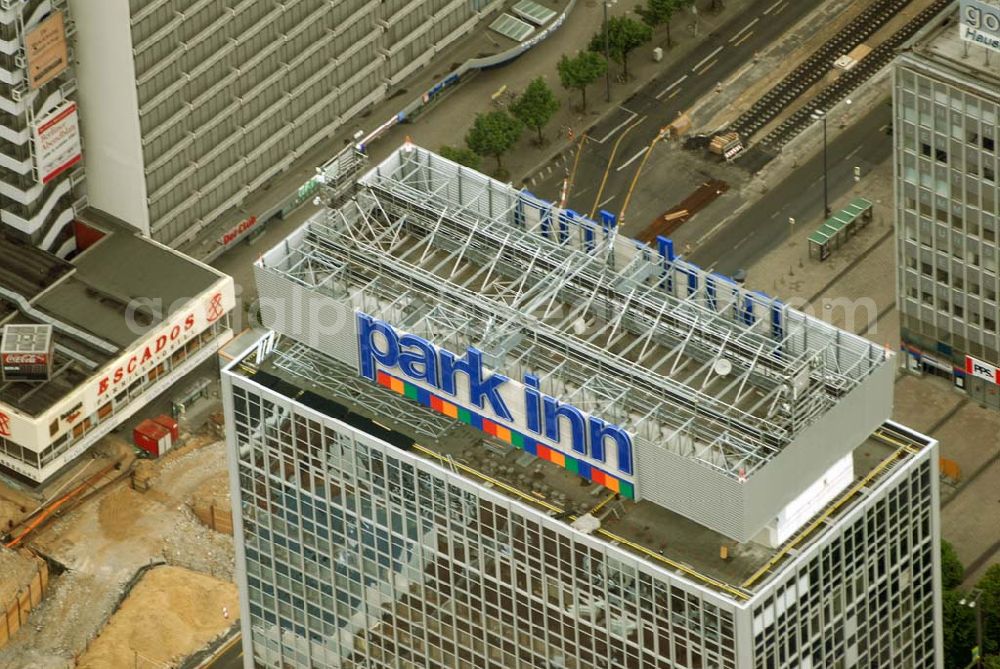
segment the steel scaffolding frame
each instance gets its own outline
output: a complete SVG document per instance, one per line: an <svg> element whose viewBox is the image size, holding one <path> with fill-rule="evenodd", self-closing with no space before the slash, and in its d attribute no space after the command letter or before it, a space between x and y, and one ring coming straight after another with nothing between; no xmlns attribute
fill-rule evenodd
<svg viewBox="0 0 1000 669"><path fill-rule="evenodd" d="M388 391L374 392L370 383L336 361L328 358L315 349L283 337L281 342L275 347L267 362L275 368L295 377L298 385L305 379L322 389L325 393L346 403L360 404L375 417L387 416L413 434L432 444L455 428L455 423L430 412L414 412L403 414L398 413L398 395Z"/></svg>
<svg viewBox="0 0 1000 669"><path fill-rule="evenodd" d="M768 319L744 320L717 310L703 286L682 298L662 289L663 261L632 241L613 234L595 238L587 249L550 237L562 235L563 219L527 223L518 210L522 193L419 148L407 145L360 179L356 196L342 207L317 214L297 242L288 246L279 273L458 352L471 344L485 352L487 363L517 379L527 371L541 376L543 391L633 430L638 437L662 444L737 478L752 473L886 360L885 350L783 305L780 337L769 331ZM688 273L698 269L677 259L672 263Z"/></svg>

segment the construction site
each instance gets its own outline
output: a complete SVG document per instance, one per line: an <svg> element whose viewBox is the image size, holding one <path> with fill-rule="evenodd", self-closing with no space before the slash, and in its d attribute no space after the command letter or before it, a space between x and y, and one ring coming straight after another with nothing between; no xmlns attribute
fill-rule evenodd
<svg viewBox="0 0 1000 669"><path fill-rule="evenodd" d="M64 667L177 667L184 658L233 633L239 610L233 578L233 548L227 472L218 419L208 421L193 433L183 432L176 446L159 460L137 459L133 447L115 434L105 438L91 457L54 482L45 491L56 498L46 505L16 494L7 486L0 487L13 528L0 548L0 608L6 611L5 624L0 624L0 668L9 669Z"/></svg>

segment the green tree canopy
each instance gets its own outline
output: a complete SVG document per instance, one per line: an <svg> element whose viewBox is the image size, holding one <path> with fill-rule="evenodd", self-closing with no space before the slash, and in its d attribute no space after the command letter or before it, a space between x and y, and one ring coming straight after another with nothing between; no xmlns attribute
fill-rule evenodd
<svg viewBox="0 0 1000 669"><path fill-rule="evenodd" d="M472 127L466 135L465 140L469 149L481 156L493 156L497 162L497 169L502 170L501 156L515 146L523 130L523 126L521 122L504 111L493 111L493 112L477 114Z"/></svg>
<svg viewBox="0 0 1000 669"><path fill-rule="evenodd" d="M447 145L442 145L439 150L438 153L443 157L465 166L478 170L480 163L480 156L470 149L465 147L454 147Z"/></svg>
<svg viewBox="0 0 1000 669"><path fill-rule="evenodd" d="M607 32L608 56L623 66L623 75L628 78L627 58L629 53L652 39L652 28L646 24L626 16L624 17L613 17L608 20L606 27ZM605 26L602 26L602 31L593 36L589 46L590 50L605 54Z"/></svg>
<svg viewBox="0 0 1000 669"><path fill-rule="evenodd" d="M944 589L949 590L955 588L961 584L964 574L964 568L959 560L953 547L949 542L942 540L940 548L941 557L942 584Z"/></svg>
<svg viewBox="0 0 1000 669"><path fill-rule="evenodd" d="M524 91L511 106L511 113L527 127L536 130L538 137L538 145L543 143L542 129L551 119L561 105L542 77L538 77L531 82Z"/></svg>
<svg viewBox="0 0 1000 669"><path fill-rule="evenodd" d="M567 89L575 89L580 91L582 96L582 108L586 111L586 87L605 74L607 70L607 63L601 55L592 51L581 51L575 56L571 58L564 54L560 60L557 67L562 86Z"/></svg>
<svg viewBox="0 0 1000 669"><path fill-rule="evenodd" d="M983 629L983 647L984 654L1000 654L1000 564L994 564L988 568L976 586L981 592L980 601Z"/></svg>
<svg viewBox="0 0 1000 669"><path fill-rule="evenodd" d="M670 30L670 25L673 15L685 5L690 4L689 0L646 0L646 5L637 5L635 10L645 24L654 29L661 25L666 26L667 42L668 47L672 45Z"/></svg>
<svg viewBox="0 0 1000 669"><path fill-rule="evenodd" d="M945 667L949 669L956 669L967 666L971 658L971 650L976 643L975 620L975 612L966 605L958 603L967 595L961 591L957 590L944 591L942 608L943 618L943 639Z"/></svg>

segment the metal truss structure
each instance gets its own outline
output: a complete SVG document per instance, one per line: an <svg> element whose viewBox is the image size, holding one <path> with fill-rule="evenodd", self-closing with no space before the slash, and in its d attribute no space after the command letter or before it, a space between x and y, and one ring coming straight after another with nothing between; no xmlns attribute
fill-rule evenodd
<svg viewBox="0 0 1000 669"><path fill-rule="evenodd" d="M594 222L409 144L358 180L356 195L340 207L319 213L285 250L281 273L309 289L337 299L456 352L473 345L483 351L489 366L514 378L528 372L542 377L542 391L628 429L633 435L737 478L750 476L889 358L885 349L677 258L616 234L613 220Z"/></svg>
<svg viewBox="0 0 1000 669"><path fill-rule="evenodd" d="M362 404L369 415L374 418L391 416L391 421L403 427L407 431L431 444L444 437L457 426L454 422L430 412L416 412L401 414L397 411L398 396L394 393L372 386L368 381L345 369L343 365L325 357L314 349L286 338L276 345L268 363L298 380L307 379L333 397L343 399L345 403Z"/></svg>

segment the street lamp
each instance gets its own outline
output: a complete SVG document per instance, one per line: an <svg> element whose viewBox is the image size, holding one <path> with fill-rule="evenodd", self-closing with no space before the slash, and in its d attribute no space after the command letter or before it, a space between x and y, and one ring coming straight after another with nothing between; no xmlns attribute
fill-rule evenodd
<svg viewBox="0 0 1000 669"><path fill-rule="evenodd" d="M811 113L811 118L815 121L822 121L823 127L823 180L824 202L824 218L830 217L830 210L828 196L828 174L827 145L827 116L825 111L817 109Z"/></svg>
<svg viewBox="0 0 1000 669"><path fill-rule="evenodd" d="M982 627L981 608L978 604L982 591L974 588L970 593L969 597L964 597L958 602L962 606L966 606L975 610L976 616L976 648L974 649L973 658L976 664L977 669L982 669Z"/></svg>
<svg viewBox="0 0 1000 669"><path fill-rule="evenodd" d="M608 11L611 6L617 2L617 0L603 0L603 13L604 11L603 24L604 40L606 64L606 102L610 103L611 99L610 89L611 85L610 69L610 55L609 42L608 19Z"/></svg>

